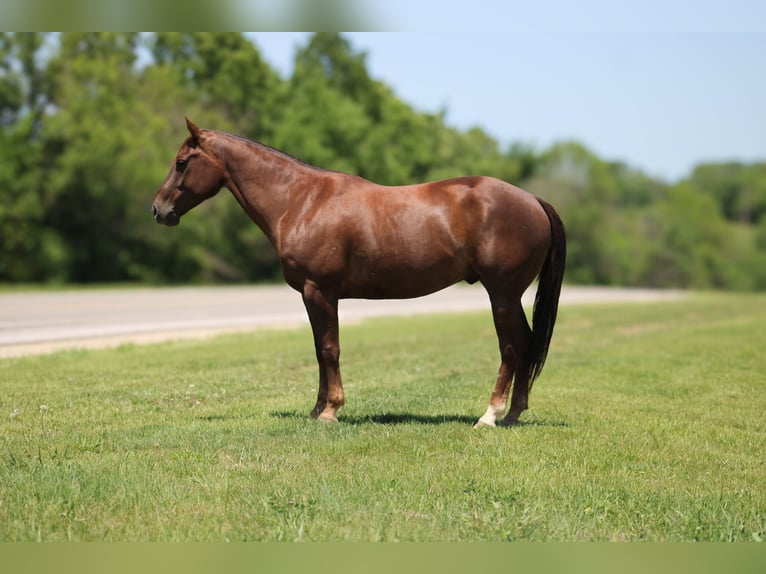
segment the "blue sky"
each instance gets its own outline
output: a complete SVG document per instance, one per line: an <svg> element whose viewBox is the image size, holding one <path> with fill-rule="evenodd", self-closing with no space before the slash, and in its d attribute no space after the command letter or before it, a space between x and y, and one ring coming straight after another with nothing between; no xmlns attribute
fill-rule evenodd
<svg viewBox="0 0 766 574"><path fill-rule="evenodd" d="M582 142L604 159L623 161L661 179L676 180L686 175L695 164L703 161L766 160L766 8L732 0L724 12L705 0L661 4L647 0L639 12L614 12L619 18L589 20L585 12L570 9L545 20L544 9L559 3L542 0L535 13L499 12L482 27L477 13L449 9L449 0L440 0L446 8L438 11L434 1L412 2L410 16L419 11L425 22L420 31L408 31L407 22L393 22L403 32L345 33L355 49L366 52L369 74L391 86L395 93L418 110L429 112L445 110L448 124L463 129L478 125L505 145L518 140L543 148L556 141L572 139ZM295 50L307 41L308 33L253 33L252 37L266 59L285 76L290 73ZM620 2L585 2L615 7ZM394 6L405 4L398 0L386 0ZM429 9L439 17L425 18Z"/></svg>

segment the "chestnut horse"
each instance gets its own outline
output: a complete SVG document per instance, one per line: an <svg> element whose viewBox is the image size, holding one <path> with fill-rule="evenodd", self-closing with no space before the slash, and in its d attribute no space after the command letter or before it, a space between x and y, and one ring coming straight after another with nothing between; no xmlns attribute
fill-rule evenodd
<svg viewBox="0 0 766 574"><path fill-rule="evenodd" d="M339 366L338 300L344 298L413 298L432 293L460 281L481 282L488 292L501 354L501 364L489 405L475 426L493 426L503 414L514 378L510 408L502 423L514 424L528 405L529 389L544 365L556 318L566 256L565 228L552 205L512 185L490 177L464 177L414 185L391 187L378 185L357 176L314 167L266 145L225 133L199 128L187 119L189 137L184 141L151 207L157 223L176 226L185 213L226 186L270 241L279 256L286 282L301 294L311 323L319 369L319 392L311 417L337 422L336 413L345 402ZM539 280L530 329L521 304L522 294L537 276Z"/></svg>

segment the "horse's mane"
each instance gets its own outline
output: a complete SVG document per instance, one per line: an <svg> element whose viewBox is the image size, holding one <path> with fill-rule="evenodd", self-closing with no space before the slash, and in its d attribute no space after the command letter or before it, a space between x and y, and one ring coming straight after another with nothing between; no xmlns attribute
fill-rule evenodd
<svg viewBox="0 0 766 574"><path fill-rule="evenodd" d="M313 165L306 162L281 150L251 139L234 134L215 130L209 130L213 133L222 137L235 140L248 146L254 147L282 157L301 166L309 168L314 170L326 172L335 171Z"/></svg>

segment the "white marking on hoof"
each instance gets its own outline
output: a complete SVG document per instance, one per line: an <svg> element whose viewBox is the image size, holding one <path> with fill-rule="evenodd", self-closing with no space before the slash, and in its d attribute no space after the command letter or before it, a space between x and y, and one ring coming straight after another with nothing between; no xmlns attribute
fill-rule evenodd
<svg viewBox="0 0 766 574"><path fill-rule="evenodd" d="M489 420L484 416L477 421L473 428L475 429L479 429L485 427L495 427L496 425L495 421L493 420Z"/></svg>
<svg viewBox="0 0 766 574"><path fill-rule="evenodd" d="M496 407L490 404L487 409L485 413L478 421L474 426L475 429L481 428L487 426L491 427L495 427L497 418L503 413L505 409L505 405L500 406Z"/></svg>

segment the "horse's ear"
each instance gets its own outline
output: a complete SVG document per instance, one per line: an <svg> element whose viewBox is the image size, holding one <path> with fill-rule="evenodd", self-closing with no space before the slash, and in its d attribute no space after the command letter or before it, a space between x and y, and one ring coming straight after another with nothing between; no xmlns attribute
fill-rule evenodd
<svg viewBox="0 0 766 574"><path fill-rule="evenodd" d="M188 130L191 136L193 142L196 142L194 147L199 144L200 136L200 129L192 122L187 118L185 118Z"/></svg>

